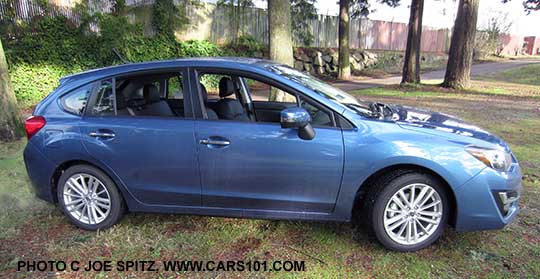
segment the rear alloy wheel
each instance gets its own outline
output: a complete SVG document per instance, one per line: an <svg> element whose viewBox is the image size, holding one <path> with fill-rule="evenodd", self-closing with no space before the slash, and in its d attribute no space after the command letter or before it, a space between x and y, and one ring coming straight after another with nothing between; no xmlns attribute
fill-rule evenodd
<svg viewBox="0 0 540 279"><path fill-rule="evenodd" d="M447 223L449 208L446 191L440 180L428 174L410 172L398 173L383 177L375 186L371 194L368 212L371 226L376 237L387 248L398 251L416 251L429 245L440 237Z"/></svg>
<svg viewBox="0 0 540 279"><path fill-rule="evenodd" d="M91 230L103 229L109 227L118 221L122 215L123 207L123 203L115 185L109 177L99 170L93 167L85 165L79 165L67 169L62 175L59 181L58 188L58 196L59 204L72 223L84 229Z"/></svg>

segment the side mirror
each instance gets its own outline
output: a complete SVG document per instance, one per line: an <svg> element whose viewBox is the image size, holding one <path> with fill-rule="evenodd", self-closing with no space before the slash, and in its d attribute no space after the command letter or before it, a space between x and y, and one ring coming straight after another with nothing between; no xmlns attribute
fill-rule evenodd
<svg viewBox="0 0 540 279"><path fill-rule="evenodd" d="M282 128L293 128L298 129L298 135L301 139L308 140L312 140L315 136L316 133L310 123L311 122L311 118L308 112L304 109L300 107L293 107L291 108L287 108L281 111L280 123Z"/></svg>

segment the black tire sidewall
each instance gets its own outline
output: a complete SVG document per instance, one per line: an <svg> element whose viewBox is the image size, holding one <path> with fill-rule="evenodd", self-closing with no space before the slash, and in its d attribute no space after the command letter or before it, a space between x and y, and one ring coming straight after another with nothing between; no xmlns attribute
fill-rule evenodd
<svg viewBox="0 0 540 279"><path fill-rule="evenodd" d="M122 216L124 207L122 198L115 184L110 177L97 168L87 165L77 165L69 168L63 172L58 182L57 189L58 204L63 213L67 216L71 223L85 230L92 230L105 229L115 224ZM64 203L63 192L65 186L65 182L72 176L76 174L88 174L93 176L100 180L107 189L111 199L111 209L108 216L103 221L98 224L94 224L92 225L83 223L75 218L67 211Z"/></svg>
<svg viewBox="0 0 540 279"><path fill-rule="evenodd" d="M440 180L428 174L418 173L407 173L392 180L385 186L376 198L375 203L373 204L371 220L373 232L379 241L386 247L392 250L404 252L416 251L424 248L430 245L438 239L442 234L448 221L449 209L450 211L446 189L443 185ZM385 230L383 221L385 208L391 197L400 189L406 186L415 183L419 183L431 186L440 195L442 202L443 210L439 226L433 234L423 242L413 245L404 245L396 242L389 237Z"/></svg>

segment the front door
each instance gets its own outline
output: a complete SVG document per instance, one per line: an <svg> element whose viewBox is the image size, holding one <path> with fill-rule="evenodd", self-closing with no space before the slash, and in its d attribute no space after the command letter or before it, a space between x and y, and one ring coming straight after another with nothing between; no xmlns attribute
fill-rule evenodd
<svg viewBox="0 0 540 279"><path fill-rule="evenodd" d="M317 135L313 140L307 141L300 139L295 129L282 129L279 124L271 123L242 122L214 120L198 120L195 127L198 144L202 189L203 206L214 207L315 212L332 212L340 188L343 160L343 144L341 130L332 128L315 128Z"/></svg>
<svg viewBox="0 0 540 279"><path fill-rule="evenodd" d="M317 135L313 140L306 141L299 138L297 129L282 129L279 121L280 109L298 105L295 98L283 90L281 99L268 102L269 95L276 91L269 84L242 76L216 72L201 72L196 80L201 82L208 91L207 106L209 101L220 119L197 119L195 126L195 136L197 141L202 187L202 206L210 207L265 210L278 210L302 212L331 212L334 207L340 187L343 163L343 143L341 129L334 127L315 127ZM250 107L250 100L254 101Z"/></svg>

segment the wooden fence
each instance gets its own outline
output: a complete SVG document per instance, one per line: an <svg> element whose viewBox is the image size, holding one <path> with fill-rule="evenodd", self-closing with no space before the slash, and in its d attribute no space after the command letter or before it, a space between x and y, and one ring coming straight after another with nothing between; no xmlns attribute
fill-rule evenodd
<svg viewBox="0 0 540 279"><path fill-rule="evenodd" d="M267 11L259 8L249 8L241 9L239 15L237 10L208 3L203 3L196 5L185 5L185 13L191 22L187 26L177 32L180 39L205 39L215 43L223 43L233 40L235 35L234 28L235 19L239 19L241 33L251 35L259 41L267 43L268 35ZM350 29L350 44L352 48L389 50L404 50L406 46L407 34L407 24L383 21L377 21L365 19L352 19ZM63 15L79 24L79 16L73 9L78 0L50 0L51 5L45 10L38 5L36 0L0 0L0 24L22 21L27 22L36 16L51 15ZM309 28L314 36L312 47L338 47L338 16L320 15L315 19L309 21ZM448 52L450 36L450 29L437 29L424 26L422 37L422 50L430 52ZM151 12L153 0L129 0L125 2L129 8L128 18L133 22L142 23L145 27L145 33L150 36L153 34ZM93 4L89 7L90 12L110 12L112 6L111 1L88 1ZM301 40L294 38L295 45L302 46ZM176 0L177 4L183 0Z"/></svg>

